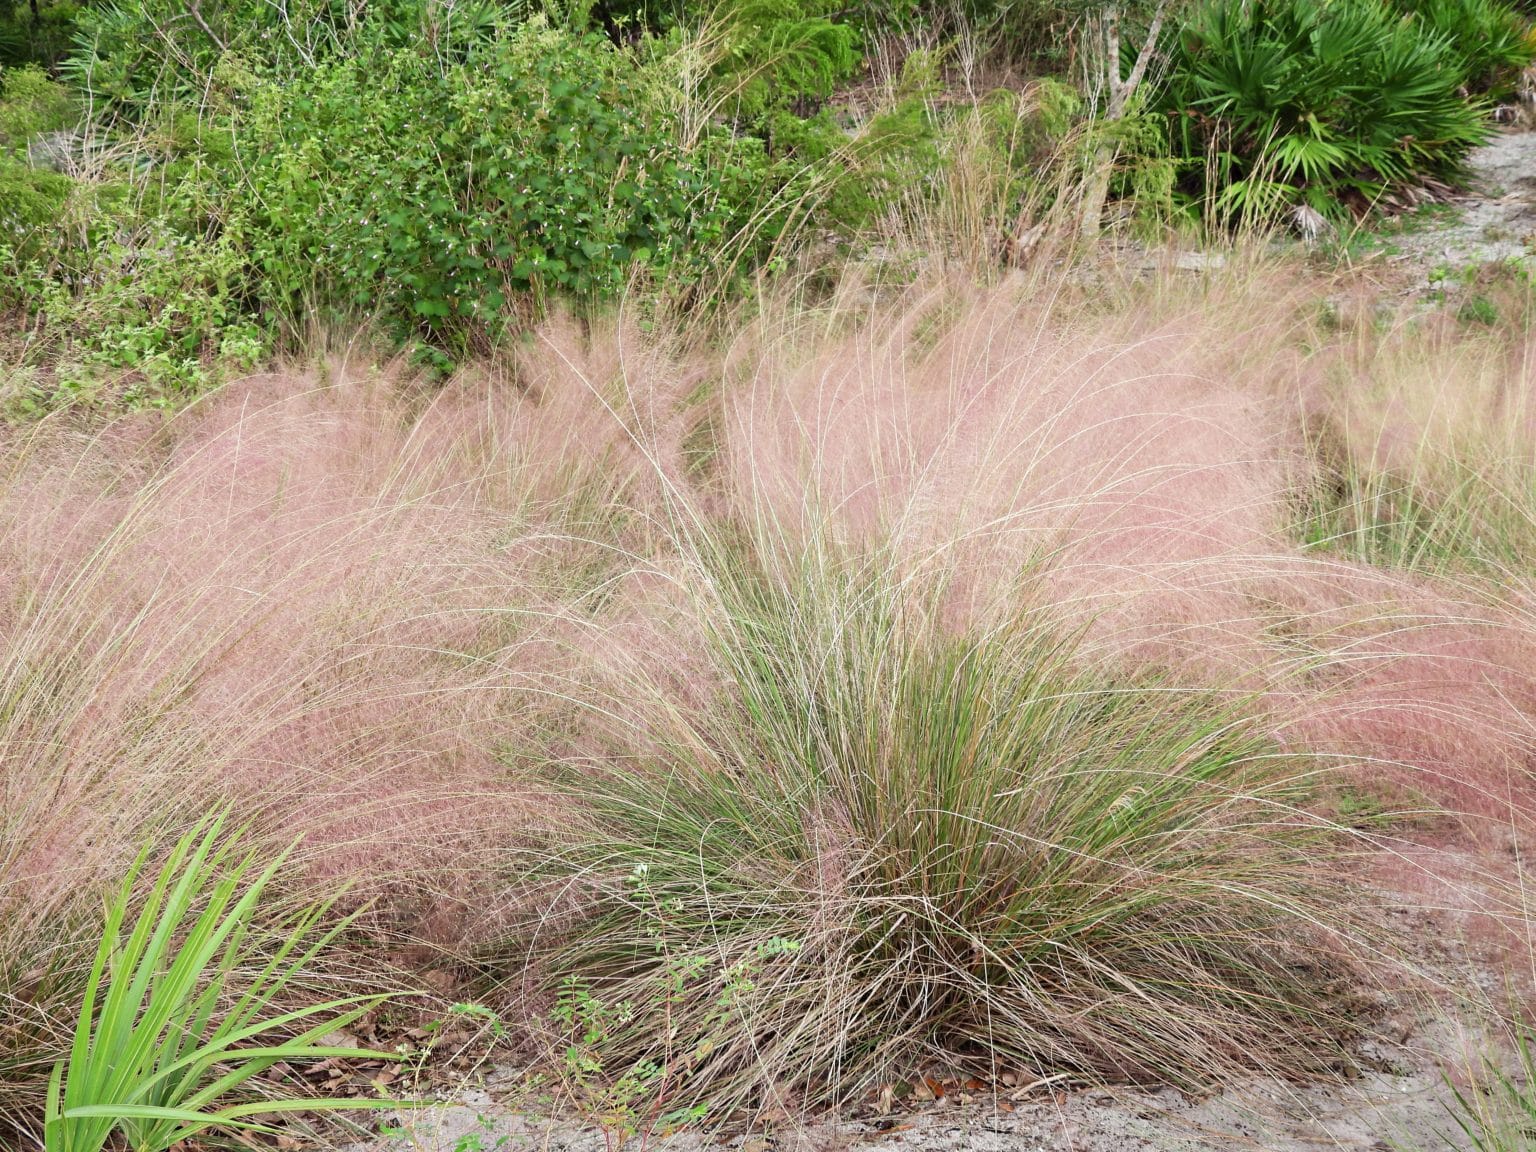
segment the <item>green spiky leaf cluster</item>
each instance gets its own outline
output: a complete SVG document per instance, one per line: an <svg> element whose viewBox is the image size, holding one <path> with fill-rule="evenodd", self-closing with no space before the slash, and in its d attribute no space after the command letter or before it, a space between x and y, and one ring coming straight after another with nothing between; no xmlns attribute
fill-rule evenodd
<svg viewBox="0 0 1536 1152"><path fill-rule="evenodd" d="M1336 214L1343 204L1367 206L1389 188L1428 178L1455 179L1469 150L1488 139L1492 129L1487 107L1463 93L1468 65L1449 33L1427 20L1400 13L1381 0L1209 0L1190 19L1173 46L1168 81L1159 99L1176 151L1186 158L1185 192L1207 199L1220 215L1261 216L1300 202L1323 214Z"/></svg>
<svg viewBox="0 0 1536 1152"><path fill-rule="evenodd" d="M1512 93L1521 71L1536 60L1536 33L1529 20L1501 0L1395 0L1399 9L1413 14L1425 29L1448 40L1452 53L1459 62L1463 83L1470 92L1502 100Z"/></svg>
<svg viewBox="0 0 1536 1152"><path fill-rule="evenodd" d="M224 818L205 819L174 846L131 925L128 918L150 851L142 852L109 905L99 947L86 986L68 1060L55 1067L48 1089L44 1134L45 1152L99 1152L118 1135L133 1152L159 1152L208 1128L270 1131L253 1117L296 1111L381 1107L377 1099L230 1099L277 1063L332 1057L394 1059L390 1054L327 1046L318 1042L387 997L355 994L274 1014L272 1007L291 991L340 929L319 930L329 904L314 905L294 916L273 948L255 931L255 919L267 887L285 860L282 855L258 871L254 852L239 852L239 834L224 836Z"/></svg>

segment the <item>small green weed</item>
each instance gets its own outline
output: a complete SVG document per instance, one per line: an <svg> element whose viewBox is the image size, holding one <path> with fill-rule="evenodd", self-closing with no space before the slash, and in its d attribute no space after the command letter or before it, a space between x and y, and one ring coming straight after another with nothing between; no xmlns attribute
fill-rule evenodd
<svg viewBox="0 0 1536 1152"><path fill-rule="evenodd" d="M1488 1078L1487 1091L1450 1084L1454 1105L1452 1113L1457 1125L1470 1141L1475 1152L1529 1152L1536 1129L1536 1041L1529 1026L1517 1024L1514 1029L1515 1071L1507 1072L1490 1057L1484 1059L1484 1070Z"/></svg>
<svg viewBox="0 0 1536 1152"><path fill-rule="evenodd" d="M777 937L762 941L743 958L721 969L697 953L669 956L670 918L684 914L680 901L660 898L649 886L649 866L640 862L626 880L639 901L650 908L647 933L662 964L660 977L646 989L647 1001L640 1010L632 1000L608 1001L595 994L588 982L573 973L562 979L551 1019L569 1038L559 1062L559 1075L582 1113L598 1125L611 1149L623 1146L632 1136L641 1135L643 1148L653 1134L663 1134L706 1119L710 1106L700 1100L679 1104L674 1101L695 1067L708 1060L736 1014L756 989L754 979L775 957L792 956L802 947L798 941ZM677 1020L657 1058L644 1057L613 1068L613 1051L624 1051L634 1027L652 1019ZM703 996L710 1006L698 1015L690 1006Z"/></svg>

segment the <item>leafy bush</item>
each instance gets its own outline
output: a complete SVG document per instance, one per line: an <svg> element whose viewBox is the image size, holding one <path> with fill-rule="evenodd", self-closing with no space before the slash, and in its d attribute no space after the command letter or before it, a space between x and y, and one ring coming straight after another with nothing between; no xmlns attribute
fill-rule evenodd
<svg viewBox="0 0 1536 1152"><path fill-rule="evenodd" d="M131 122L118 120L123 166L109 165L74 214L67 240L59 216L70 182L17 163L0 168L0 189L15 186L5 240L9 275L0 294L41 320L57 363L55 395L89 391L105 372L129 372L129 397L157 399L194 392L216 378L220 358L248 365L268 348L265 321L319 308L325 316L369 316L402 342L424 335L436 348L492 333L507 313L527 315L527 300L557 294L589 300L615 291L636 268L686 281L703 266L695 247L719 240L728 212L717 203L724 176L692 160L677 142L669 115L655 109L620 52L601 38L571 35L537 23L518 30L498 24L455 59L421 43L394 49L384 33L356 34L349 55L333 54L286 78L271 63L252 69L231 49L211 62L204 116L161 96L137 105ZM102 19L148 18L142 4Z"/></svg>
<svg viewBox="0 0 1536 1152"><path fill-rule="evenodd" d="M471 46L492 34L500 22L520 16L527 6L514 1L501 5L482 0L437 4L414 0L372 0L365 4L347 4L332 0L291 0L279 5L256 0L233 0L189 9L181 0L121 0L82 8L76 17L75 47L59 67L72 84L118 112L136 115L173 99L194 107L224 86L220 73L235 68L281 78L300 76L319 64L373 50L422 45L443 59L461 59Z"/></svg>
<svg viewBox="0 0 1536 1152"><path fill-rule="evenodd" d="M711 198L717 210L715 265L728 285L736 273L771 257L785 241L799 238L811 217L834 233L845 231L864 209L851 172L854 143L849 126L825 105L838 86L853 77L859 63L857 31L824 0L723 0L698 10L653 8L630 15L657 31L639 40L633 51L650 104L667 110L693 163L712 174Z"/></svg>
<svg viewBox="0 0 1536 1152"><path fill-rule="evenodd" d="M20 159L0 153L0 243L9 248L9 259L0 263L0 275L8 262L14 276L17 260L24 260L35 252L39 245L40 234L45 233L59 218L72 187L72 182L62 174L34 168ZM0 306L5 303L6 292L4 283L0 281Z"/></svg>
<svg viewBox="0 0 1536 1152"><path fill-rule="evenodd" d="M534 22L487 45L464 64L444 63L421 51L402 50L319 66L297 83L263 86L236 130L236 152L243 166L240 206L229 222L249 246L265 300L287 311L311 302L346 307L379 317L402 335L415 330L438 336L494 322L517 293L597 296L617 290L633 267L682 273L697 246L712 241L720 225L710 197L711 177L674 143L665 119L647 113L612 46L596 37L576 37Z"/></svg>
<svg viewBox="0 0 1536 1152"><path fill-rule="evenodd" d="M88 274L72 284L52 279L36 304L46 334L58 334L57 399L90 394L104 377L119 379L118 397L131 403L161 403L194 395L216 380L221 360L248 370L262 357L270 343L244 307L246 259L226 241L188 240L153 221L136 231L91 246Z"/></svg>
<svg viewBox="0 0 1536 1152"><path fill-rule="evenodd" d="M614 293L636 273L653 275L697 299L701 276L731 276L755 262L823 196L825 163L848 137L826 112L803 118L786 107L767 79L793 79L795 89L825 95L851 62L851 35L816 16L755 25L743 8L721 43L736 109L756 108L752 132L706 119L692 138L680 130L678 73L660 75L667 49L651 63L596 36L552 29L545 21L481 24L451 52L408 28L369 24L300 69L249 58L233 47L197 63L205 90L198 112L174 99L180 82L157 78L141 93L130 66L120 102L134 113L95 127L116 145L87 188L17 163L0 169L0 186L15 188L0 295L41 322L53 363L51 396L87 393L111 372L130 372L128 397L156 400L197 391L216 379L221 357L251 363L284 318L371 319L398 343L421 342L438 360L494 339L502 324L520 322L552 295L588 302ZM101 14L130 43L132 22L154 16L145 2ZM119 58L109 53L74 61L93 70Z"/></svg>
<svg viewBox="0 0 1536 1152"><path fill-rule="evenodd" d="M207 241L181 236L157 219L142 223L104 212L88 222L93 234L83 244L44 251L40 241L64 239L57 221L49 220L23 248L0 243L0 307L21 312L27 317L28 338L22 352L27 386L5 396L6 416L34 417L62 404L89 403L165 406L193 397L235 372L253 368L270 353L273 341L249 306L248 269L244 255L224 239ZM101 225L121 224L121 233L99 235ZM4 189L5 169L0 164L0 189Z"/></svg>
<svg viewBox="0 0 1536 1152"><path fill-rule="evenodd" d="M28 147L39 134L58 130L71 123L75 115L74 102L63 88L47 79L39 68L0 69L0 242L7 250L6 260L0 260L0 275L9 264L13 275L18 263L35 253L41 238L60 216L73 184L64 174L32 164ZM7 293L0 284L0 306L4 306Z"/></svg>
<svg viewBox="0 0 1536 1152"><path fill-rule="evenodd" d="M1301 201L1322 213L1338 213L1342 197L1357 207L1371 203L1386 187L1426 177L1455 178L1468 150L1487 139L1492 127L1484 110L1459 92L1466 69L1449 41L1420 20L1401 19L1381 0L1209 0L1185 25L1173 48L1170 73L1158 106L1169 118L1174 148L1187 161L1183 190L1208 199L1219 214L1267 214Z"/></svg>
<svg viewBox="0 0 1536 1152"><path fill-rule="evenodd" d="M856 30L838 22L805 0L736 0L720 6L709 16L706 31L716 63L712 73L713 101L740 123L753 124L773 109L791 106L812 107L829 98L838 83L850 77L858 63Z"/></svg>
<svg viewBox="0 0 1536 1152"><path fill-rule="evenodd" d="M940 1053L986 1076L1008 1067L1205 1084L1249 1060L1297 1066L1301 1032L1323 1009L1320 954L1306 964L1287 945L1303 934L1317 836L1293 816L1297 768L1217 700L1082 668L1075 647L1035 620L970 635L946 632L939 603L897 579L845 571L808 557L804 577L751 576L753 561L728 548L696 580L714 606L712 668L685 704L661 686L632 745L621 731L601 767L580 756L551 781L589 815L552 831L549 853L530 866L565 898L534 933L542 971L628 1013L603 1031L605 1068L659 1068L668 1108L704 1102L721 1111L776 1090L814 1101L851 1099ZM651 696L632 688L623 707Z"/></svg>
<svg viewBox="0 0 1536 1152"><path fill-rule="evenodd" d="M23 313L30 331L24 354L32 367L47 367L46 375L24 395L7 399L12 415L35 413L58 403L94 397L105 385L114 400L156 404L197 393L220 378L226 364L248 370L267 352L270 342L252 314L249 260L233 236L208 227L198 201L212 192L192 166L175 159L173 144L157 145L139 133L124 170L107 169L95 179L74 180L0 155L0 191L17 184L26 195L12 195L0 214L9 235L0 232L0 307Z"/></svg>
<svg viewBox="0 0 1536 1152"><path fill-rule="evenodd" d="M66 128L72 125L78 114L75 100L64 87L49 79L42 69L32 66L0 70L0 148L21 149L36 135Z"/></svg>

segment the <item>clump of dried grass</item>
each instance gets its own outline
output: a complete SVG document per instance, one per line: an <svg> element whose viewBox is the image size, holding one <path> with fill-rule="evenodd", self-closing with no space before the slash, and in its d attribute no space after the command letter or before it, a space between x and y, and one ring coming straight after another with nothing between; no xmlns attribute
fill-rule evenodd
<svg viewBox="0 0 1536 1152"><path fill-rule="evenodd" d="M705 634L701 688L687 697L640 669L619 698L647 702L639 734L599 698L590 706L613 751L603 764L557 753L554 740L527 758L574 812L516 863L536 884L527 897L538 910L503 953L626 1013L601 1023L600 1058L610 1076L657 1069L669 1107L705 1106L718 1117L734 1108L843 1103L937 1059L993 1080L1003 1071L1202 1086L1255 1067L1287 1076L1318 1069L1343 1024L1330 1000L1331 982L1350 967L1321 930L1346 919L1323 895L1327 837L1297 806L1316 764L1280 751L1232 700L1087 664L1042 605L991 628L957 631L944 620L942 589L872 558L844 560L811 547L795 576L767 570L749 548L707 540L687 581Z"/></svg>

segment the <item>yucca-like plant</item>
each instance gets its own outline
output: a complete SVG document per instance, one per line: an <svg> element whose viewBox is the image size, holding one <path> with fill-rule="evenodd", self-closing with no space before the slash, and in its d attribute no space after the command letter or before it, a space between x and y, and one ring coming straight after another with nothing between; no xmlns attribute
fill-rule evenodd
<svg viewBox="0 0 1536 1152"><path fill-rule="evenodd" d="M1325 214L1337 214L1344 196L1366 205L1393 186L1428 177L1455 178L1468 151L1489 137L1492 125L1485 108L1461 94L1465 69L1448 36L1423 19L1406 19L1379 0L1209 0L1187 22L1175 44L1158 108L1169 118L1174 148L1188 160L1186 190L1204 195L1222 215L1253 216L1300 203Z"/></svg>
<svg viewBox="0 0 1536 1152"><path fill-rule="evenodd" d="M128 919L150 851L143 851L108 907L99 947L87 981L68 1060L56 1066L49 1085L44 1130L45 1152L100 1152L118 1132L132 1152L158 1152L207 1128L270 1131L253 1117L283 1112L394 1106L394 1102L363 1099L254 1099L226 1102L275 1064L337 1056L394 1059L389 1054L326 1046L316 1042L387 998L381 995L352 995L286 1011L273 1007L299 985L317 957L346 923L323 931L319 924L330 906L322 901L288 918L275 944L255 927L262 899L285 856L258 869L254 851L239 852L239 834L225 835L221 816L199 822L172 849L131 924Z"/></svg>
<svg viewBox="0 0 1536 1152"><path fill-rule="evenodd" d="M695 704L662 703L666 691L635 684L625 695L656 719L628 760L568 762L551 781L586 817L551 831L543 856L517 862L547 882L532 957L547 977L581 993L586 1029L568 1051L618 1077L642 1069L665 1107L707 1106L716 1114L775 1095L834 1104L942 1058L989 1077L1002 1072L1207 1085L1242 1065L1294 1071L1308 1062L1308 1044L1326 1035L1328 952L1300 950L1320 919L1313 884L1326 841L1294 805L1307 765L1277 752L1228 701L1095 670L1047 619L1030 616L987 630L945 628L939 592L916 592L893 574L822 567L798 577L751 576L740 557L698 574L711 618L712 666Z"/></svg>

